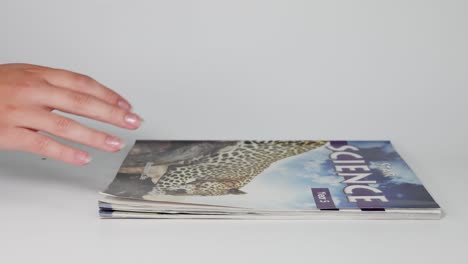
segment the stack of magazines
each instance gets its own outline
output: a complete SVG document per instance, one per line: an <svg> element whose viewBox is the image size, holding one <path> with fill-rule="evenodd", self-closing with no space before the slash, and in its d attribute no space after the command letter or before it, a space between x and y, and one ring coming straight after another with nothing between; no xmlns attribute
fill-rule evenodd
<svg viewBox="0 0 468 264"><path fill-rule="evenodd" d="M442 210L407 164L395 150L389 141L186 141L139 141L134 144L113 181L102 194L99 204L100 218L196 219L441 219Z"/></svg>

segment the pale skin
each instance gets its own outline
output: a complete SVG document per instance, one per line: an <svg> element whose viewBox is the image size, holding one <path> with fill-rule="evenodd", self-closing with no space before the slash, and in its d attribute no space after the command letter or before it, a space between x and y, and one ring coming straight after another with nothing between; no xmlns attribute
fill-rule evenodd
<svg viewBox="0 0 468 264"><path fill-rule="evenodd" d="M84 165L90 162L91 158L89 153L58 142L48 135L52 135L108 152L117 152L124 146L124 142L119 138L102 131L99 131L81 124L71 119L52 111L56 110L104 122L126 129L135 130L141 125L142 119L132 111L132 107L126 99L88 76L65 70L27 64L0 64L0 149L28 152L58 160L75 165Z"/></svg>

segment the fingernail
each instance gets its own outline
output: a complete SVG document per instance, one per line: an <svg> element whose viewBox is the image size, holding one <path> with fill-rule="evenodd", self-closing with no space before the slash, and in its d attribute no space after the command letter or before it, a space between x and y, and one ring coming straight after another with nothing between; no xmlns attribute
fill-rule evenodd
<svg viewBox="0 0 468 264"><path fill-rule="evenodd" d="M78 163L82 165L87 164L91 161L91 155L90 157L89 153L83 152L76 152L75 155L75 159Z"/></svg>
<svg viewBox="0 0 468 264"><path fill-rule="evenodd" d="M124 147L124 143L120 138L113 136L108 136L105 140L105 144L113 148L113 149L117 149L119 150L123 148Z"/></svg>
<svg viewBox="0 0 468 264"><path fill-rule="evenodd" d="M124 99L120 99L117 101L117 105L121 108L125 110L129 110L131 109L131 105L125 100Z"/></svg>
<svg viewBox="0 0 468 264"><path fill-rule="evenodd" d="M135 114L131 113L127 113L129 114L125 115L124 120L127 124L133 127L139 127L141 123L141 118Z"/></svg>

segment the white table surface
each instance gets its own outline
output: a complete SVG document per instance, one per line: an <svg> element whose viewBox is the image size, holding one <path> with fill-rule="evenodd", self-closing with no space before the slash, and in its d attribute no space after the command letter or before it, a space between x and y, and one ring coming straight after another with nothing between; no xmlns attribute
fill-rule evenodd
<svg viewBox="0 0 468 264"><path fill-rule="evenodd" d="M130 132L82 119L85 123L123 137L130 143L136 139L300 139L390 139L447 214L441 221L202 221L100 220L97 214L98 193L111 181L128 148L116 155L93 151L94 161L88 166L77 168L26 154L0 152L0 263L346 263L466 263L468 244L467 200L468 190L468 92L468 1L246 1L91 1L4 1L0 3L0 62L26 62L64 68L88 74L128 97L146 121L139 131Z"/></svg>

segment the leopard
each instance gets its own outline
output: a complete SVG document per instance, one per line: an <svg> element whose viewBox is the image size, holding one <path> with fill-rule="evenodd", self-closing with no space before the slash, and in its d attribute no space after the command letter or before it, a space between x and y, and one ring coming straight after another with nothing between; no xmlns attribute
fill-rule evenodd
<svg viewBox="0 0 468 264"><path fill-rule="evenodd" d="M193 158L190 160L179 163L162 166L155 166L152 170L158 172L159 176L152 181L156 184L148 195L197 196L213 196L246 194L247 192L240 190L274 163L278 161L310 151L325 145L328 141L281 141L267 140L263 141L247 140L234 142L234 144L223 148L215 152L205 156Z"/></svg>

